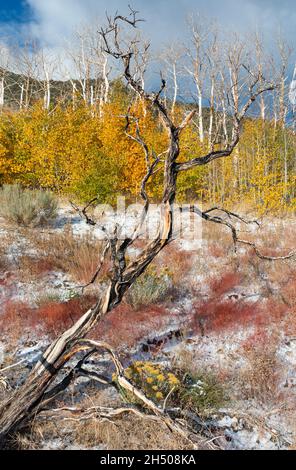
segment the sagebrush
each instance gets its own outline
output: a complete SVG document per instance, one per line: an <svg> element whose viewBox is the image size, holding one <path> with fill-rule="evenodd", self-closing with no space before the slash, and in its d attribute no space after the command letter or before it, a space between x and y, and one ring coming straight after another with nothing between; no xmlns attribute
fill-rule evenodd
<svg viewBox="0 0 296 470"><path fill-rule="evenodd" d="M4 185L0 191L0 215L8 221L24 227L34 227L46 225L56 217L57 213L57 200L51 193L47 191L24 189L18 183L13 185Z"/></svg>

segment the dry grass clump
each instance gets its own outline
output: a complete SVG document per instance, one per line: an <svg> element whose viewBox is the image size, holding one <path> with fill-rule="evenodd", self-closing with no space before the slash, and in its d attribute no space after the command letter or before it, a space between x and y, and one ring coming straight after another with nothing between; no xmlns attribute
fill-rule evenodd
<svg viewBox="0 0 296 470"><path fill-rule="evenodd" d="M6 256L5 247L1 244L0 245L0 273L5 271L6 270L8 266L8 262ZM1 243L1 239L0 242Z"/></svg>
<svg viewBox="0 0 296 470"><path fill-rule="evenodd" d="M191 444L177 434L171 432L161 421L152 419L148 416L139 417L130 412L123 413L112 419L99 419L100 416L84 419L83 414L73 414L70 419L63 419L66 415L61 411L55 420L41 415L36 417L31 426L16 435L13 444L15 448L27 449L50 448L52 442L59 442L59 448L71 447L80 448L100 448L108 450L183 450L192 449ZM122 399L113 387L100 390L96 387L90 387L82 400L75 405L81 410L103 406L110 407L116 409L124 406ZM62 398L53 408L62 408L65 404Z"/></svg>
<svg viewBox="0 0 296 470"><path fill-rule="evenodd" d="M56 422L46 421L39 423L34 423L32 429L28 429L21 433L17 433L14 438L10 443L10 447L19 450L34 450L42 448L46 449L51 447L51 442L59 441L60 449L68 448L84 448L88 449L99 448L106 450L190 450L194 447L187 440L174 433L170 432L166 426L159 421L155 421L148 417L146 418L136 417L131 413L127 413L117 418L114 422L110 420L100 420L95 418L84 421L75 418L69 422L61 420ZM201 445L205 439L201 439Z"/></svg>
<svg viewBox="0 0 296 470"><path fill-rule="evenodd" d="M242 394L245 399L255 399L259 402L268 404L277 402L279 399L279 387L281 376L281 368L276 355L278 344L278 339L277 335L268 333L258 329L256 333L252 334L245 342L243 346L243 356L247 361L247 365L240 374L239 380Z"/></svg>
<svg viewBox="0 0 296 470"><path fill-rule="evenodd" d="M78 424L75 430L75 439L78 444L89 448L101 445L107 450L187 450L192 449L192 446L178 435L171 433L166 426L158 421L154 421L150 419L144 419L136 417L130 413L117 420L113 423L109 421L101 422L94 420L87 422Z"/></svg>
<svg viewBox="0 0 296 470"><path fill-rule="evenodd" d="M68 274L79 283L86 284L91 280L98 267L102 251L102 242L90 233L83 235L74 235L70 227L66 227L64 231L60 233L52 233L44 234L37 239L32 235L31 241L38 249L40 258L46 260L42 263L49 265L56 270L64 272ZM101 274L103 276L106 272L107 267Z"/></svg>
<svg viewBox="0 0 296 470"><path fill-rule="evenodd" d="M0 192L0 215L8 221L20 226L31 227L43 226L47 224L55 218L57 214L57 202L52 193L44 191L24 189L16 183L15 185L4 185Z"/></svg>
<svg viewBox="0 0 296 470"><path fill-rule="evenodd" d="M28 254L24 254L19 256L17 260L19 270L18 272L18 276L20 279L28 281L28 280L35 279L43 275L47 274L55 269L55 266L51 259L45 258L38 258L37 256L33 256Z"/></svg>
<svg viewBox="0 0 296 470"><path fill-rule="evenodd" d="M181 249L174 243L165 248L156 259L154 263L155 266L163 266L167 268L171 277L174 289L183 290L184 292L184 279L190 275L194 262L194 258L192 254L185 251Z"/></svg>
<svg viewBox="0 0 296 470"><path fill-rule="evenodd" d="M22 433L16 433L10 441L9 444L9 450L22 450L27 451L38 450L39 446L40 446L40 442L37 436L30 434L27 435Z"/></svg>
<svg viewBox="0 0 296 470"><path fill-rule="evenodd" d="M203 223L202 229L202 233L203 241L206 241L210 250L212 246L214 250L219 248L219 257L222 256L222 252L224 251L224 257L228 254L233 252L233 242L230 230L218 224L207 222L209 223Z"/></svg>
<svg viewBox="0 0 296 470"><path fill-rule="evenodd" d="M11 436L7 444L8 450L37 450L42 448L47 440L52 440L57 439L61 437L60 430L62 430L64 426L59 426L60 423L56 423L53 421L46 421L39 423L33 421L31 425L27 426L25 429L18 432Z"/></svg>

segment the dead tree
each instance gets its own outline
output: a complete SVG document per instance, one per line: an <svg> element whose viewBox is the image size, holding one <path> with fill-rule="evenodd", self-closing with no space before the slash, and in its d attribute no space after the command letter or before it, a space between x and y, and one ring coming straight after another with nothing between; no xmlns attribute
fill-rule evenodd
<svg viewBox="0 0 296 470"><path fill-rule="evenodd" d="M41 92L43 96L43 105L44 109L48 110L50 109L51 101L52 89L51 91L53 77L55 72L56 66L56 62L44 49L40 49L36 54L38 63L38 75L40 84Z"/></svg>
<svg viewBox="0 0 296 470"><path fill-rule="evenodd" d="M40 96L44 97L39 75L40 69L40 62L38 54L38 47L34 41L28 40L23 47L16 46L14 71L16 74L16 84L20 90L19 99L15 99L19 109L29 109L33 101L40 98Z"/></svg>
<svg viewBox="0 0 296 470"><path fill-rule="evenodd" d="M190 67L185 67L186 72L193 78L197 93L198 107L198 126L200 142L204 142L204 125L203 106L205 82L207 74L206 60L205 43L209 33L207 28L200 26L205 23L199 16L197 24L192 18L190 21L190 26L192 37L192 45L188 49L187 53L190 63Z"/></svg>
<svg viewBox="0 0 296 470"><path fill-rule="evenodd" d="M190 160L183 162L178 161L180 150L180 137L185 127L189 125L196 111L189 112L179 124L174 122L161 97L167 83L162 79L161 85L158 91L150 93L143 88L141 81L135 78L133 53L134 45L132 40L126 47L121 39L121 26L135 28L139 21L136 11L131 10L130 16L126 17L119 15L108 19L108 26L100 31L104 44L105 53L121 62L125 79L130 89L151 107L158 116L168 135L168 149L164 154L156 155L154 151L148 147L141 135L139 123L128 113L126 117L126 133L142 147L147 167L147 172L141 183L141 195L144 201L143 209L138 226L132 235L121 239L117 226L111 236L106 234L105 248L96 274L98 278L101 267L108 257L111 261L111 268L107 287L94 306L84 313L74 325L58 337L46 350L21 387L12 393L0 407L0 441L3 443L7 437L25 424L35 415L46 407L69 383L72 377L65 378L57 386L58 375L65 365L80 352L88 354L99 347L84 339L95 325L121 302L124 295L160 252L166 246L173 240L174 212L173 208L176 194L178 177L180 173L231 155L239 141L242 122L252 104L261 94L274 89L274 84L267 82L262 83L261 77L256 70L249 70L243 87L241 82L240 87L243 91L242 103L233 114L232 137L227 145L203 155L194 156ZM152 182L155 173L163 170L163 189L161 203L161 221L157 234L153 240L148 241L142 252L131 261L126 258L127 249L137 240L149 209L149 198L147 184ZM225 219L219 207L204 213L195 206L192 210L206 221L226 225L231 231L235 243L249 243L239 238L231 221L235 214L227 213ZM125 377L123 369L118 364L117 373L122 386L128 388L132 387ZM90 224L95 224L85 209L83 213ZM153 414L162 414L154 405ZM254 245L257 255L262 256ZM242 71L246 72L241 62ZM76 373L74 367L72 375Z"/></svg>
<svg viewBox="0 0 296 470"><path fill-rule="evenodd" d="M9 50L4 45L0 44L0 110L1 112L5 104L6 80L10 66L10 57Z"/></svg>
<svg viewBox="0 0 296 470"><path fill-rule="evenodd" d="M169 46L164 53L161 58L163 60L165 67L165 71L170 78L170 80L172 83L172 90L171 107L170 114L174 119L175 114L175 110L177 102L179 87L180 63L184 55L183 47L180 47L177 43Z"/></svg>

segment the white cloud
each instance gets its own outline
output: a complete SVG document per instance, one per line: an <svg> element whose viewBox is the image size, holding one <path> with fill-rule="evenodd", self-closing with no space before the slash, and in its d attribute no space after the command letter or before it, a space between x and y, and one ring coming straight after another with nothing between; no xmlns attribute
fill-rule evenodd
<svg viewBox="0 0 296 470"><path fill-rule="evenodd" d="M160 43L164 44L183 37L186 29L185 18L190 13L199 11L206 15L216 18L224 27L244 31L257 28L269 34L281 25L281 29L293 40L294 27L296 19L294 0L240 0L190 0L130 0L133 6L138 9L147 22L142 24L142 28L151 39L156 48ZM95 22L101 24L105 21L105 10L112 14L117 10L124 13L128 11L128 0L25 0L31 9L33 19L30 23L24 26L21 32L33 36L46 46L55 47L63 44L64 40L70 37L72 31L78 28L82 24Z"/></svg>
<svg viewBox="0 0 296 470"><path fill-rule="evenodd" d="M35 38L48 50L55 54L65 43L71 41L72 32L89 23L100 25L104 23L106 8L111 15L118 9L123 14L128 13L128 1L135 7L146 20L141 26L146 36L151 39L154 50L160 50L164 45L186 39L186 17L191 13L200 12L204 15L217 19L225 32L236 30L243 32L247 32L257 29L266 34L268 40L281 27L282 31L286 34L289 40L294 41L294 27L296 20L296 14L293 0L231 0L110 0L25 0L31 11L31 21L18 27L19 35ZM11 32L15 35L16 25L4 24L4 30L8 36Z"/></svg>
<svg viewBox="0 0 296 470"><path fill-rule="evenodd" d="M87 0L82 2L79 0L52 0L48 1L40 0L27 0L27 2L31 8L34 15L34 19L28 27L32 34L38 38L41 42L51 46L59 45L64 39L69 37L74 29L82 22L87 22L92 20L93 8L95 2Z"/></svg>

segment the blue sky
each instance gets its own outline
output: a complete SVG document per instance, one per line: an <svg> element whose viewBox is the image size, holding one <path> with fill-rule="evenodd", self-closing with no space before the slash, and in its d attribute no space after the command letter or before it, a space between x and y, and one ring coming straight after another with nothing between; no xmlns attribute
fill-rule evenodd
<svg viewBox="0 0 296 470"><path fill-rule="evenodd" d="M203 14L217 19L226 31L235 29L241 32L257 29L261 30L267 37L275 34L281 29L290 42L294 42L296 26L296 7L295 0L129 0L140 12L147 21L144 25L145 34L150 37L155 45L167 43L182 38L186 30L186 16L197 11ZM128 0L0 0L0 34L17 34L30 36L50 47L57 47L70 36L72 30L83 24L96 20L97 24L103 22L106 8L111 13L118 9L122 12L127 11Z"/></svg>
<svg viewBox="0 0 296 470"><path fill-rule="evenodd" d="M29 16L30 10L27 3L26 3L21 0L0 0L0 16L1 22L5 22L20 21L24 22L28 20Z"/></svg>

